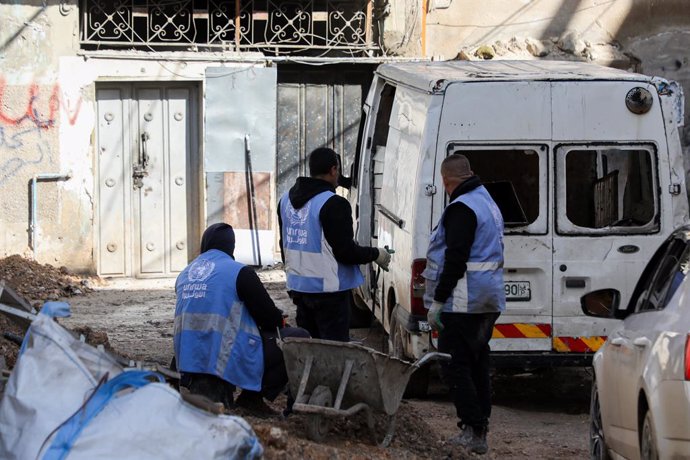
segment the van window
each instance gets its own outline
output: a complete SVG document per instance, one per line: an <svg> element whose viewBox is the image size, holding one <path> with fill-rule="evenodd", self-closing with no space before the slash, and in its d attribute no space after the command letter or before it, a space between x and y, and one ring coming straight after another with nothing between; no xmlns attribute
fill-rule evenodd
<svg viewBox="0 0 690 460"><path fill-rule="evenodd" d="M547 178L546 165L546 147L476 147L451 145L448 154L458 153L467 156L473 171L481 180L501 211L504 219L506 233L521 232L546 233L546 182Z"/></svg>
<svg viewBox="0 0 690 460"><path fill-rule="evenodd" d="M565 187L558 190L559 203L565 202L565 215L559 211L558 230L567 233L587 233L591 231L598 233L652 233L658 231L658 223L655 217L658 209L655 188L656 173L651 149L612 146L608 147L565 147L557 150L559 173L557 183L564 179Z"/></svg>

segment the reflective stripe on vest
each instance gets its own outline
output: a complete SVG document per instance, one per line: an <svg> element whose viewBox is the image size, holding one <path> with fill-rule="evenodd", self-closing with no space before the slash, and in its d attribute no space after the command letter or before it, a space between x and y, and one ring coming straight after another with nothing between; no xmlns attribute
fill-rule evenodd
<svg viewBox="0 0 690 460"><path fill-rule="evenodd" d="M358 265L342 264L336 261L331 247L325 238L319 216L323 205L335 194L329 190L313 196L301 209L294 209L286 192L280 200L280 207L282 226L282 237L286 276L288 289L299 292L312 293L335 292L347 290L360 286L364 280Z"/></svg>
<svg viewBox="0 0 690 460"><path fill-rule="evenodd" d="M217 376L241 388L260 391L263 374L263 350L259 330L249 312L237 295L236 283L238 275L243 266L221 251L209 250L198 257L179 275L176 284L177 301L174 326L174 345L178 369L182 372L204 373Z"/></svg>
<svg viewBox="0 0 690 460"><path fill-rule="evenodd" d="M499 312L505 310L505 296L503 278L503 221L500 211L484 187L480 186L454 199L448 206L461 201L475 213L477 220L477 227L473 244L471 248L465 276L460 279L444 306L444 312L467 312L472 313ZM431 234L427 257L427 265L422 275L427 280L424 298L425 305L429 308L432 302L445 261L446 242L443 221L448 208L446 207L437 227Z"/></svg>

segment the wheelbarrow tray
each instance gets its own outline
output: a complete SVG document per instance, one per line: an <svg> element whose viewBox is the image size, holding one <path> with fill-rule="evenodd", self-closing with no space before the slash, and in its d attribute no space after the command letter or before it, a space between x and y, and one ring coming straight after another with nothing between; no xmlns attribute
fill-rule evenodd
<svg viewBox="0 0 690 460"><path fill-rule="evenodd" d="M350 409L361 408L363 403L374 411L393 416L397 411L411 374L420 364L406 362L361 345L316 339L287 338L282 341L281 346L285 360L291 394L297 398L297 403L302 403L299 397L311 394L317 386L327 386L335 398L332 411L339 411L344 415L349 415Z"/></svg>

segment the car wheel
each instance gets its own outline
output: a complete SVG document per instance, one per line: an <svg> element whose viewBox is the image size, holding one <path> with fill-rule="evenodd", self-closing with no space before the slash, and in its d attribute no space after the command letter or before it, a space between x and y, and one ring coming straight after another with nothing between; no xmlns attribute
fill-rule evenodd
<svg viewBox="0 0 690 460"><path fill-rule="evenodd" d="M592 384L592 388L590 408L590 438L589 447L591 460L606 460L610 459L604 435L597 384L595 379Z"/></svg>
<svg viewBox="0 0 690 460"><path fill-rule="evenodd" d="M658 453L655 438L655 430L651 416L651 412L647 409L644 419L640 436L640 456L642 460L658 460Z"/></svg>
<svg viewBox="0 0 690 460"><path fill-rule="evenodd" d="M417 370L411 375L403 396L405 398L423 398L427 396L430 376L429 366L425 365ZM403 326L393 319L391 321L389 339L389 352L391 356L407 361L408 359L405 355L403 340Z"/></svg>

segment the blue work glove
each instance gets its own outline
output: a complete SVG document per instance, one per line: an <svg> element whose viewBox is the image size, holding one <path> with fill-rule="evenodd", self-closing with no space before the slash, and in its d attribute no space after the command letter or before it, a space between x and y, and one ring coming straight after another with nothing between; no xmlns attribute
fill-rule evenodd
<svg viewBox="0 0 690 460"><path fill-rule="evenodd" d="M444 304L440 302L434 300L431 306L428 311L427 315L427 319L428 323L432 330L437 331L443 330L443 325L441 321L441 314L443 310Z"/></svg>

